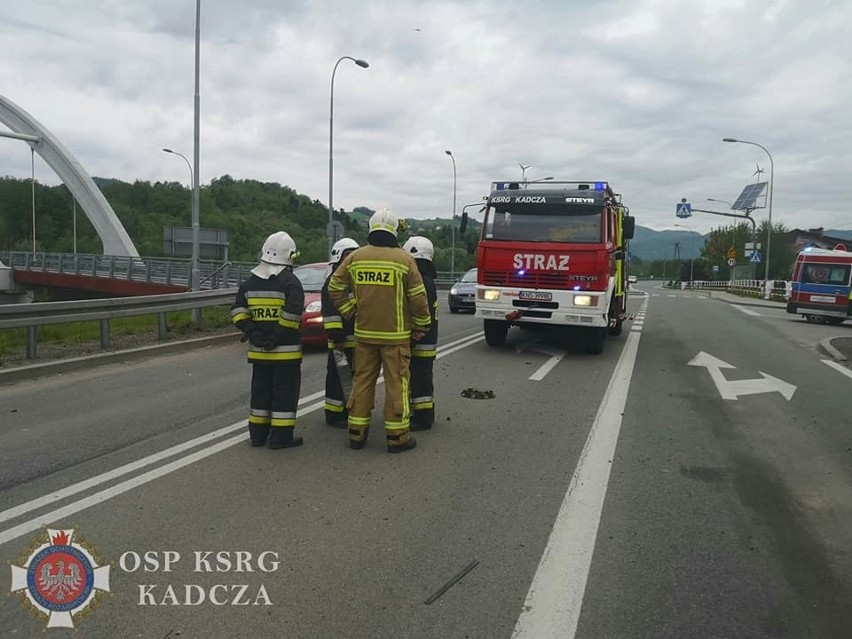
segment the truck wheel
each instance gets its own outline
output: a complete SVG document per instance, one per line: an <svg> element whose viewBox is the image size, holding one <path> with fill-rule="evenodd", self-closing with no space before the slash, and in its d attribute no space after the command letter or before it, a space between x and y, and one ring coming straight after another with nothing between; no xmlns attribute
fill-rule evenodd
<svg viewBox="0 0 852 639"><path fill-rule="evenodd" d="M486 319L484 322L484 328L485 340L489 346L500 346L504 344L508 329L508 322L500 320L490 320Z"/></svg>
<svg viewBox="0 0 852 639"><path fill-rule="evenodd" d="M603 352L608 331L605 327L600 329L590 329L585 346L585 351L590 354L599 354Z"/></svg>

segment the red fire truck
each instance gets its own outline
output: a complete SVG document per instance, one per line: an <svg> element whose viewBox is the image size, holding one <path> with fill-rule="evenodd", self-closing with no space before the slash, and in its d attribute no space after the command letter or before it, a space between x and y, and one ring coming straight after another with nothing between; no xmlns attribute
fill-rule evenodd
<svg viewBox="0 0 852 639"><path fill-rule="evenodd" d="M555 325L583 328L585 349L593 354L602 352L607 335L620 335L626 314L628 240L634 236L635 220L606 181L557 181L545 183L493 182L485 209L485 216L477 255L478 277L475 316L483 319L485 338L489 345L498 346L504 343L509 327L513 325Z"/></svg>
<svg viewBox="0 0 852 639"><path fill-rule="evenodd" d="M798 254L793 271L790 296L787 306L787 313L803 315L809 322L817 323L840 324L852 316L852 252L848 252L845 245L839 243L834 250L818 248L806 248Z"/></svg>

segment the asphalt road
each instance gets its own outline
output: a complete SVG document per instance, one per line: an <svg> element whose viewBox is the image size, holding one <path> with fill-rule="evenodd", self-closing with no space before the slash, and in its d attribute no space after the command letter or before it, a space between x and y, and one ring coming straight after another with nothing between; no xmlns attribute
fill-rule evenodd
<svg viewBox="0 0 852 639"><path fill-rule="evenodd" d="M600 356L584 355L570 336L512 330L506 347L490 349L482 340L479 319L442 312L440 359L435 363L438 422L410 454L386 455L377 409L370 441L363 451L348 450L345 431L324 426L321 407L325 359L321 351L305 357L298 425L307 445L287 452L250 448L243 430L250 370L237 344L0 386L0 558L15 562L44 525L79 531L111 565L110 593L93 613L77 622L76 637L830 637L849 637L852 584L852 441L847 410L852 371L831 361L818 347L827 327L806 324L776 309L737 306L689 291L663 291L646 283L629 304L636 317ZM44 621L34 620L13 596L0 600L0 636L43 636ZM494 391L493 399L467 399L460 394L467 387ZM237 567L237 551L253 558Z"/></svg>

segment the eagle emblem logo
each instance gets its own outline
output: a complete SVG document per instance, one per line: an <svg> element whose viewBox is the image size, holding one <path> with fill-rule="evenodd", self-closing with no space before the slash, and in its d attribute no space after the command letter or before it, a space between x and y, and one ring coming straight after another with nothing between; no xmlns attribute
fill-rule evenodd
<svg viewBox="0 0 852 639"><path fill-rule="evenodd" d="M110 566L106 565L95 548L73 529L62 530L46 529L21 554L16 563L12 563L11 593L18 597L23 607L40 620L45 621L47 628L73 628L75 623L94 610L103 595L110 591L109 577Z"/></svg>

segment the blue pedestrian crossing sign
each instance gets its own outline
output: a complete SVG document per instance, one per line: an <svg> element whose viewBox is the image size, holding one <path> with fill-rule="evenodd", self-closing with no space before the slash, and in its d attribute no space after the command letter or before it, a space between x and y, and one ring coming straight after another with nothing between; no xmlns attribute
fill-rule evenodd
<svg viewBox="0 0 852 639"><path fill-rule="evenodd" d="M691 204L684 199L676 205L676 216L679 218L687 218L692 216Z"/></svg>
<svg viewBox="0 0 852 639"><path fill-rule="evenodd" d="M756 251L754 251L749 261L752 263L760 263L761 261L761 257L760 252Z"/></svg>

